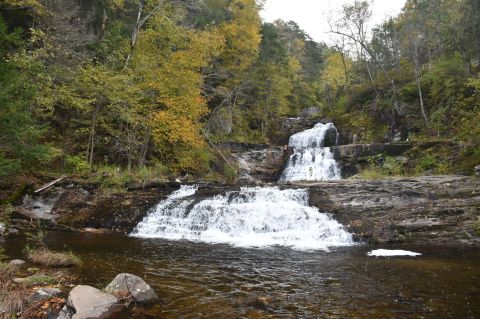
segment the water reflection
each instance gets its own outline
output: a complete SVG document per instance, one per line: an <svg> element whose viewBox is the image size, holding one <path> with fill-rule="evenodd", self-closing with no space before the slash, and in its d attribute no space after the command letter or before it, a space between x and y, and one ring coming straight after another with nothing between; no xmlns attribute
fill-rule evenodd
<svg viewBox="0 0 480 319"><path fill-rule="evenodd" d="M112 235L50 233L47 237L47 245L53 249L63 249L67 247L83 257L85 261L79 272L82 282L102 288L119 272L129 272L139 275L152 285L162 298L162 304L147 315L139 315L135 318L356 318L480 318L480 254L478 250L466 250L423 246L405 247L424 254L419 258L379 258L367 257L366 253L372 247L358 247L343 248L328 252L300 252L285 248L253 249L243 249L220 245L211 245L184 241L144 240ZM18 240L7 245L7 252L16 258L20 252L14 247L22 243Z"/></svg>

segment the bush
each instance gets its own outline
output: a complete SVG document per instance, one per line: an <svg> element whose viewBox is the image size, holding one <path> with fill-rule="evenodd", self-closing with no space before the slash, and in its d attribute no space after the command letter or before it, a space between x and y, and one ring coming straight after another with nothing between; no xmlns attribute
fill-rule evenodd
<svg viewBox="0 0 480 319"><path fill-rule="evenodd" d="M75 155L73 156L67 155L65 159L66 165L66 169L71 172L82 174L85 174L89 172L90 168L90 167L89 163L79 156Z"/></svg>

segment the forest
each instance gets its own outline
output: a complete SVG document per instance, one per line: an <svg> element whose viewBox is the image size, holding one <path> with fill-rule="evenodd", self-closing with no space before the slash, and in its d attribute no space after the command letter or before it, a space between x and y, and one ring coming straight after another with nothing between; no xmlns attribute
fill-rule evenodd
<svg viewBox="0 0 480 319"><path fill-rule="evenodd" d="M320 119L330 119L342 130L354 134L356 143L415 141L436 143L436 148L422 149L416 168L407 170L392 162L387 174L411 174L429 170L434 173L458 173L471 174L480 161L480 18L480 0L408 0L400 15L385 20L371 31L367 28L372 12L368 1L358 1L344 6L336 19L329 20L333 44L317 43L294 22L276 21L268 24L259 17L263 2L251 0L92 0L85 1L2 0L0 4L0 178L5 179L32 174L77 174L85 176L124 173L127 178L147 176L189 175L209 179L234 179L235 169L220 146L222 142L271 143L285 118L298 116L303 110L314 107L321 109ZM456 148L443 147L455 142Z"/></svg>

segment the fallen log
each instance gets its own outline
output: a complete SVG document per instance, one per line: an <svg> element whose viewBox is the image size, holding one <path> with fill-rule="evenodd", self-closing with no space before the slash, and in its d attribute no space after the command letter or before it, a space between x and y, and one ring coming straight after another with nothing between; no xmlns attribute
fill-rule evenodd
<svg viewBox="0 0 480 319"><path fill-rule="evenodd" d="M64 175L57 179L51 182L44 185L40 188L38 190L34 191L34 193L38 193L43 191L49 188L59 182L65 179L67 176Z"/></svg>

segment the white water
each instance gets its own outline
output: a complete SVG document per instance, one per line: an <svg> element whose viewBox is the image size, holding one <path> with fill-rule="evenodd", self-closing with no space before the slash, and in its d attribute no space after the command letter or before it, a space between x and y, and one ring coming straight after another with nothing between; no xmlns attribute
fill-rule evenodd
<svg viewBox="0 0 480 319"><path fill-rule="evenodd" d="M149 238L161 238L173 240L183 239L213 243L224 243L242 247L286 246L302 250L328 250L329 247L353 245L352 235L344 230L342 225L317 209L308 205L308 191L300 189L293 189L281 190L276 187L244 187L239 191L235 191L205 199L193 205L193 198L189 197L195 193L196 188L192 186L183 186L180 190L172 194L167 200L160 202L154 210L138 225L131 235L136 237Z"/></svg>
<svg viewBox="0 0 480 319"><path fill-rule="evenodd" d="M378 257L382 257L403 256L409 256L413 257L418 256L423 254L420 253L403 250L393 250L381 249L377 249L366 254L369 256Z"/></svg>
<svg viewBox="0 0 480 319"><path fill-rule="evenodd" d="M333 123L323 124L319 122L314 128L292 135L289 141L289 147L294 148L294 154L290 157L289 162L280 180L281 182L298 181L328 181L341 179L340 168L334 157L330 147L323 147L326 134L328 130L335 129Z"/></svg>

